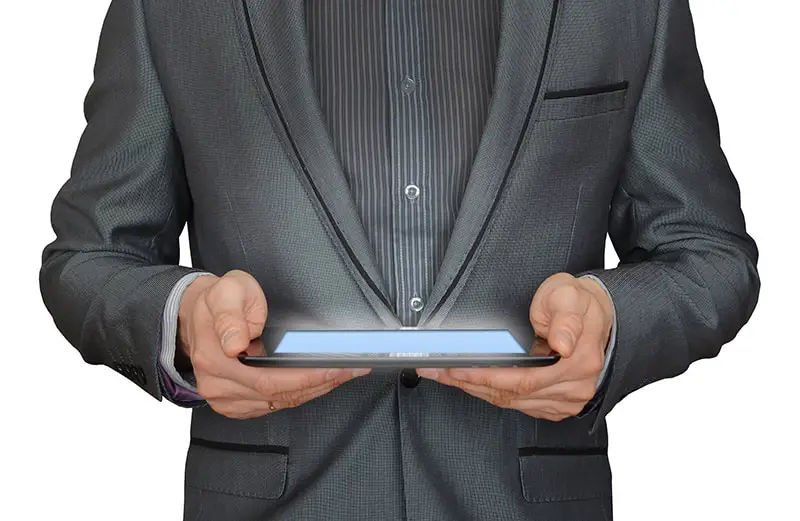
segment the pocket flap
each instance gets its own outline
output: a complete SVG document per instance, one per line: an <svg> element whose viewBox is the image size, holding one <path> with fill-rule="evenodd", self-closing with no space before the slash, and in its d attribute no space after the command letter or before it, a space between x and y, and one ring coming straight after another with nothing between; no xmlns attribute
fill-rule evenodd
<svg viewBox="0 0 800 521"><path fill-rule="evenodd" d="M236 444L209 441L193 438L190 444L186 462L186 486L217 492L263 499L278 499L283 494L286 482L288 461L288 448L280 446Z"/></svg>
<svg viewBox="0 0 800 521"><path fill-rule="evenodd" d="M568 119L596 115L619 110L624 108L628 87L628 83L621 83L607 86L602 86L595 89L578 89L567 91L554 91L546 93L539 113L537 117L538 120L553 120Z"/></svg>
<svg viewBox="0 0 800 521"><path fill-rule="evenodd" d="M611 496L611 472L607 455L599 453L534 453L528 454L522 449L519 457L521 482L524 499L530 502L553 502L602 498Z"/></svg>

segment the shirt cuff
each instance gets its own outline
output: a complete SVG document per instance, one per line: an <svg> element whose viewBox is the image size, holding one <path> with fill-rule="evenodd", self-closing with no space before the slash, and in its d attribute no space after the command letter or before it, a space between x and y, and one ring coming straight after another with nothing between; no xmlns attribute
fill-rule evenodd
<svg viewBox="0 0 800 521"><path fill-rule="evenodd" d="M211 274L204 272L193 272L182 277L173 287L168 297L164 308L162 326L162 340L159 355L159 368L163 394L169 401L181 405L188 405L203 401L202 397L197 393L197 389L193 382L187 380L192 378L188 375L181 375L175 367L175 362L177 339L178 313L181 299L185 290L197 277Z"/></svg>
<svg viewBox="0 0 800 521"><path fill-rule="evenodd" d="M597 389L601 388L609 371L609 368L616 342L617 320L616 311L613 300L610 293L603 282L598 277L591 275L585 275L581 277L589 278L597 282L601 286L608 296L612 306L612 327L608 343L605 352L605 361L597 382Z"/></svg>

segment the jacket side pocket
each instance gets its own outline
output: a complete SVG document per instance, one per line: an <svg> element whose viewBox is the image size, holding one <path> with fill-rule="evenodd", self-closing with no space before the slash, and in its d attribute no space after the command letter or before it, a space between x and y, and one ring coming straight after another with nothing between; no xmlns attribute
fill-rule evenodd
<svg viewBox="0 0 800 521"><path fill-rule="evenodd" d="M535 449L521 449L519 459L521 484L524 499L529 502L537 503L586 500L611 497L611 471L607 455L601 452L572 453L566 452L557 453L549 452L538 453Z"/></svg>
<svg viewBox="0 0 800 521"><path fill-rule="evenodd" d="M288 447L278 446L235 444L192 438L187 457L185 479L186 486L204 490L260 499L278 499L283 495L287 479L288 459Z"/></svg>

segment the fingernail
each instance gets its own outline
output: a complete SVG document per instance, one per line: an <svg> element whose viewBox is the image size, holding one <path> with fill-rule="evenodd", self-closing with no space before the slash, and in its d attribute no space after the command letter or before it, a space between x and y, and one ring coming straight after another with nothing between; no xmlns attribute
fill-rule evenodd
<svg viewBox="0 0 800 521"><path fill-rule="evenodd" d="M334 379L339 376L343 373L343 369L334 368L336 369L331 369L328 371L326 376L327 380L331 380Z"/></svg>
<svg viewBox="0 0 800 521"><path fill-rule="evenodd" d="M559 341L562 345L564 347L568 349L572 347L573 345L573 341L572 336L568 333L561 333L559 336Z"/></svg>
<svg viewBox="0 0 800 521"><path fill-rule="evenodd" d="M434 369L429 368L427 369L417 369L417 374L421 377L436 381L439 379L440 370Z"/></svg>
<svg viewBox="0 0 800 521"><path fill-rule="evenodd" d="M366 375L370 373L371 370L367 368L361 368L359 369L354 369L352 373L353 377L361 377Z"/></svg>
<svg viewBox="0 0 800 521"><path fill-rule="evenodd" d="M221 342L222 347L226 347L229 341L238 334L238 330L236 329L229 329L222 335Z"/></svg>

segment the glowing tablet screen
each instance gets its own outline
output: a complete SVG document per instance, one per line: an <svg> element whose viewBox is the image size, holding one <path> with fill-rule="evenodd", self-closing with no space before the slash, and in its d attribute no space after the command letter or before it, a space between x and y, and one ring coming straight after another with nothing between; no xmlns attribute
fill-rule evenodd
<svg viewBox="0 0 800 521"><path fill-rule="evenodd" d="M274 353L425 353L462 354L467 353L484 354L527 353L507 330L419 330L407 329L402 330L358 331L286 331Z"/></svg>

